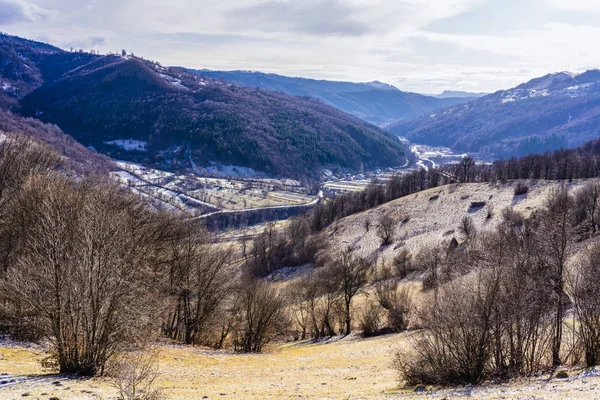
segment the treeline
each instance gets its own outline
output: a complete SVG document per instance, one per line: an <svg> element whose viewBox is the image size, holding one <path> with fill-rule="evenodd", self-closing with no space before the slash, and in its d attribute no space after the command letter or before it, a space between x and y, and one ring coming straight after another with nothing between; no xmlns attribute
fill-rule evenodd
<svg viewBox="0 0 600 400"><path fill-rule="evenodd" d="M539 373L566 364L594 366L600 364L600 286L596 277L600 267L600 246L595 242L586 246L576 244L597 231L600 200L600 181L594 179L572 195L564 185L552 190L543 208L526 218L508 208L502 212L502 221L494 231L477 233L467 218L461 225L467 243L456 250L443 246L422 250L418 255L425 263L427 274L424 286L430 293L413 315L417 324L425 330L415 341L413 351L398 354L396 364L406 383L446 385L476 383L489 379L503 379Z"/></svg>
<svg viewBox="0 0 600 400"><path fill-rule="evenodd" d="M422 169L403 175L395 176L384 184L371 184L365 190L338 195L329 202L318 205L311 214L312 219L311 226L314 231L320 231L337 220L353 214L365 211L387 202L431 188L453 183L492 182L500 181L537 179L546 180L561 180L586 179L600 176L600 139L590 142L579 148L530 155L520 158L501 159L490 164L477 164L473 158L465 157L458 165L426 170Z"/></svg>
<svg viewBox="0 0 600 400"><path fill-rule="evenodd" d="M90 150L82 145L70 136L61 131L56 125L49 124L45 124L38 120L33 118L24 118L9 111L0 110L0 133L11 133L18 132L36 141L40 141L46 144L65 158L71 169L80 174L85 175L106 175L116 167L110 158Z"/></svg>

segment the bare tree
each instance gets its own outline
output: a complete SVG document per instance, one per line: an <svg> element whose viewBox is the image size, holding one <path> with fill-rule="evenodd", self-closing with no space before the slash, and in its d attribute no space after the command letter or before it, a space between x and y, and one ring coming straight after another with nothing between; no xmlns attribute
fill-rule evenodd
<svg viewBox="0 0 600 400"><path fill-rule="evenodd" d="M215 326L216 322L215 318L219 315L218 311L232 290L231 277L233 273L229 264L232 252L232 247L218 247L213 245L210 240L210 235L206 229L194 222L186 221L182 218L177 221L168 241L167 256L170 269L169 290L175 301L175 305L168 318L167 333L171 338L182 341L188 344L196 344L204 339L206 334Z"/></svg>
<svg viewBox="0 0 600 400"><path fill-rule="evenodd" d="M474 159L470 156L465 156L456 167L456 173L457 179L459 183L464 183L472 181L472 173L475 168L476 164Z"/></svg>
<svg viewBox="0 0 600 400"><path fill-rule="evenodd" d="M573 248L572 241L571 213L573 202L565 185L551 190L546 205L546 209L542 216L541 228L544 232L542 243L545 263L549 269L554 290L555 312L555 321L552 353L553 367L561 364L560 355L563 333L566 267Z"/></svg>
<svg viewBox="0 0 600 400"><path fill-rule="evenodd" d="M368 281L371 264L364 259L356 256L349 250L343 250L335 257L333 262L329 267L334 275L338 277L339 282L340 292L343 297L345 314L344 318L345 322L345 334L348 335L351 333L351 304L354 297L362 287L364 287Z"/></svg>
<svg viewBox="0 0 600 400"><path fill-rule="evenodd" d="M591 367L600 364L600 282L597 280L600 273L600 245L594 245L587 253L583 260L576 267L572 285L572 291L578 323L580 337L582 341L587 366Z"/></svg>
<svg viewBox="0 0 600 400"><path fill-rule="evenodd" d="M589 182L588 182L577 192L575 200L576 209L577 213L576 218L576 222L585 222L592 233L596 233L597 231L598 220L600 212L600 180L594 180Z"/></svg>
<svg viewBox="0 0 600 400"><path fill-rule="evenodd" d="M275 288L271 284L250 278L245 278L240 285L238 292L237 313L240 320L239 330L236 334L235 346L236 350L246 352L261 352L265 344L270 341L285 330L289 324L285 312L285 300L282 294Z"/></svg>
<svg viewBox="0 0 600 400"><path fill-rule="evenodd" d="M383 245L388 245L392 243L396 226L396 221L389 212L387 212L379 218L379 222L377 228L378 228L377 233L381 240Z"/></svg>
<svg viewBox="0 0 600 400"><path fill-rule="evenodd" d="M86 179L76 185L63 176L37 176L30 179L19 197L15 212L22 215L24 240L22 252L7 272L6 279L2 281L1 290L3 296L34 312L39 317L39 327L53 344L53 353L61 371L89 375L102 374L107 360L126 343L138 341L141 336L155 333L161 310L155 265L158 238L161 232L152 213L133 196L126 195L117 184L98 179Z"/></svg>

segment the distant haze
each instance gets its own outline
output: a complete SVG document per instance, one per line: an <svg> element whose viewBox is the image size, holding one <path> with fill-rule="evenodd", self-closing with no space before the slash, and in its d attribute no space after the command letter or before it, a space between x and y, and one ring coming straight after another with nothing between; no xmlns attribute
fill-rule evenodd
<svg viewBox="0 0 600 400"><path fill-rule="evenodd" d="M56 44L66 49L73 48L95 49L102 52L126 50L167 65L180 65L195 69L232 70L257 70L291 76L364 82L378 80L408 91L423 93L440 93L446 90L476 92L492 92L517 85L534 77L561 70L581 71L600 66L600 0L305 0L173 0L166 2L162 0L0 0L0 31Z"/></svg>

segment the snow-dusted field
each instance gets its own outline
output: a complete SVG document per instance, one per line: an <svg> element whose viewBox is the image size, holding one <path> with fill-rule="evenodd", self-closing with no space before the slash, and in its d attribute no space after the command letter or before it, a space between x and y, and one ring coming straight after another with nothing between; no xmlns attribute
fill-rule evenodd
<svg viewBox="0 0 600 400"><path fill-rule="evenodd" d="M107 141L103 143L105 144L115 146L122 149L126 151L143 151L141 152L147 151L147 142L138 140L130 139L122 139L118 140Z"/></svg>
<svg viewBox="0 0 600 400"><path fill-rule="evenodd" d="M288 179L244 178L220 178L191 175L177 175L172 173L144 167L138 164L126 162L117 162L119 170L113 173L113 177L124 185L128 186L134 190L156 199L170 207L194 213L202 213L218 211L249 210L260 208L291 206L310 204L315 200L315 196L309 195L307 188L301 186L299 182Z"/></svg>
<svg viewBox="0 0 600 400"><path fill-rule="evenodd" d="M464 387L449 389L427 387L425 391L417 393L413 388L405 388L400 384L393 362L395 353L409 347L415 332L411 332L364 339L354 336L333 338L318 342L307 341L275 344L269 347L264 354L238 354L195 347L162 345L160 349L159 370L156 384L163 388L166 399L411 399L452 399L461 398L484 399L597 399L600 386L599 370L569 371L569 379L558 379L546 376L500 384L487 384L477 387ZM4 400L57 398L63 400L86 399L117 399L116 392L107 379L97 378L83 380L54 375L52 371L42 369L39 363L46 353L36 349L4 347L0 346L0 378L0 398Z"/></svg>

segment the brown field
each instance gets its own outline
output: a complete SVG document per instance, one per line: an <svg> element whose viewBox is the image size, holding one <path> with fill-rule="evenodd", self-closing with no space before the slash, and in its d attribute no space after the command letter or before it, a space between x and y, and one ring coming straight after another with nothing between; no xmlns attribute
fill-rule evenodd
<svg viewBox="0 0 600 400"><path fill-rule="evenodd" d="M355 337L337 338L321 343L303 342L275 344L264 354L236 354L205 349L164 345L160 347L159 375L156 382L168 399L421 399L468 398L483 399L597 399L600 395L600 371L572 371L568 380L552 379L548 376L496 385L485 385L476 388L466 387L451 389L428 388L424 393L416 393L413 388L400 388L396 372L392 366L394 353L410 345L410 338L415 332L365 339ZM45 355L43 351L23 348L0 347L0 373L9 374L1 379L8 380L18 376L28 376L31 380L0 388L0 399L44 399L57 398L62 400L85 399L117 399L116 392L107 379L99 378L83 380L58 377L40 366L39 362Z"/></svg>

